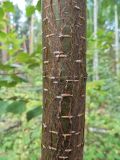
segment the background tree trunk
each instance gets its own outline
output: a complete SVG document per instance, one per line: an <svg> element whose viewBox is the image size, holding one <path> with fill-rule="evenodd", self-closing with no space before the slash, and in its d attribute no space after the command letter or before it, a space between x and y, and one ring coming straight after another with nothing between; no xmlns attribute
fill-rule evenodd
<svg viewBox="0 0 120 160"><path fill-rule="evenodd" d="M8 54L6 50L4 49L2 49L1 52L2 58L2 62L3 64L7 62L8 58ZM8 33L9 28L7 24L6 22L6 24L3 29L4 34L5 33ZM9 14L7 13L5 13L4 18L7 22L9 20ZM1 46L4 46L4 43L1 43ZM1 4L2 3L5 1L3 0L2 0Z"/></svg>
<svg viewBox="0 0 120 160"><path fill-rule="evenodd" d="M43 72L44 83L43 85L44 89L43 98L44 111L43 116L43 123L42 146L42 156L41 160L82 160L83 158L84 135L85 115L85 100L86 78L87 78L86 71L86 13L86 0L74 0L76 1L68 0L44 0L42 5L43 9L43 13L42 17L43 23L43 61L44 59Z"/></svg>
<svg viewBox="0 0 120 160"><path fill-rule="evenodd" d="M98 80L99 78L98 64L99 66L98 62L99 64L98 60L98 56L97 43L97 39L98 25L98 4L97 0L94 0L94 33L95 45L94 49L95 49L94 53L93 62L93 80Z"/></svg>
<svg viewBox="0 0 120 160"><path fill-rule="evenodd" d="M8 58L8 54L6 50L4 49L1 50L2 56L2 62L3 64L7 62L9 57ZM4 33L8 33L9 27L8 28L7 23L3 30ZM5 17L5 19L8 19L9 16L6 14ZM4 46L4 43L1 43L1 46Z"/></svg>
<svg viewBox="0 0 120 160"><path fill-rule="evenodd" d="M33 50L34 36L34 16L32 14L30 22L30 32L29 45L29 50L30 54L32 54L34 50Z"/></svg>
<svg viewBox="0 0 120 160"><path fill-rule="evenodd" d="M119 31L118 24L118 16L117 5L115 5L115 50L116 64L116 73L118 76L119 72L119 32L118 29Z"/></svg>

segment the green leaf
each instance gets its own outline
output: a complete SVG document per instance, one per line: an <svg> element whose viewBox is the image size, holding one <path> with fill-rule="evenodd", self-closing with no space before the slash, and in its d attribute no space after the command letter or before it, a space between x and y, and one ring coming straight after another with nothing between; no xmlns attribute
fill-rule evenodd
<svg viewBox="0 0 120 160"><path fill-rule="evenodd" d="M4 15L3 7L2 9L0 6L0 20L3 19Z"/></svg>
<svg viewBox="0 0 120 160"><path fill-rule="evenodd" d="M5 156L0 156L0 160L7 160L9 159Z"/></svg>
<svg viewBox="0 0 120 160"><path fill-rule="evenodd" d="M17 82L13 81L9 82L6 80L0 80L0 87L4 87L2 86L6 87L10 87L9 88L13 87L17 85Z"/></svg>
<svg viewBox="0 0 120 160"><path fill-rule="evenodd" d="M1 41L5 39L7 36L8 35L4 32L0 31L0 39Z"/></svg>
<svg viewBox="0 0 120 160"><path fill-rule="evenodd" d="M6 2L3 2L3 8L4 8L6 12L14 12L15 11L13 3L8 1L4 1Z"/></svg>
<svg viewBox="0 0 120 160"><path fill-rule="evenodd" d="M41 11L41 0L39 0L36 6L36 9L39 11Z"/></svg>
<svg viewBox="0 0 120 160"><path fill-rule="evenodd" d="M8 106L9 105L7 101L0 101L0 115L4 114L6 111L6 109Z"/></svg>
<svg viewBox="0 0 120 160"><path fill-rule="evenodd" d="M16 61L20 63L24 63L29 62L30 58L30 55L27 53L19 53L15 58Z"/></svg>
<svg viewBox="0 0 120 160"><path fill-rule="evenodd" d="M7 86L5 87L9 87L9 84L11 88L11 84L13 81L11 77L12 76L7 75L9 76L1 76L0 79L0 87Z"/></svg>
<svg viewBox="0 0 120 160"><path fill-rule="evenodd" d="M11 77L15 83L28 82L28 81L22 74L18 76L16 75L11 75Z"/></svg>
<svg viewBox="0 0 120 160"><path fill-rule="evenodd" d="M42 107L41 106L34 108L34 109L27 112L27 120L29 121L34 118L42 114Z"/></svg>
<svg viewBox="0 0 120 160"><path fill-rule="evenodd" d="M29 5L26 9L26 14L28 17L33 16L31 15L35 13L35 7L33 5Z"/></svg>
<svg viewBox="0 0 120 160"><path fill-rule="evenodd" d="M16 67L6 64L4 64L0 63L0 70L5 71L10 71L14 69Z"/></svg>
<svg viewBox="0 0 120 160"><path fill-rule="evenodd" d="M36 67L39 67L40 65L40 63L36 62L37 63L32 63L27 66L31 69L32 69Z"/></svg>
<svg viewBox="0 0 120 160"><path fill-rule="evenodd" d="M26 103L24 101L20 100L18 101L16 101L10 104L7 108L7 112L10 112L16 114L23 114L21 113L25 112L26 108Z"/></svg>

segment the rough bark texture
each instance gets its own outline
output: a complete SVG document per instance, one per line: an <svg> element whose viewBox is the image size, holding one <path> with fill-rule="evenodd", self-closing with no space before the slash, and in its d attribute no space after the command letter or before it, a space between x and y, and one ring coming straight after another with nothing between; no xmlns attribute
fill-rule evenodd
<svg viewBox="0 0 120 160"><path fill-rule="evenodd" d="M43 93L43 103L44 107L43 120L42 147L42 155L41 160L82 160L83 158L84 135L85 115L85 99L86 77L87 79L86 70L86 7L86 0L44 0L42 5L43 9L42 21L43 19L43 58L44 62L43 67L43 83L44 88Z"/></svg>

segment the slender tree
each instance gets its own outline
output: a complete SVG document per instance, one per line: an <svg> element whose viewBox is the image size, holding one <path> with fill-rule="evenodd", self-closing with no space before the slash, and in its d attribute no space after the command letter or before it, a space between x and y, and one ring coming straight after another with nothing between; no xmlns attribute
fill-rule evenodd
<svg viewBox="0 0 120 160"><path fill-rule="evenodd" d="M3 64L7 62L6 61L8 60L8 55L6 50L4 49L1 50L2 56L2 62ZM4 30L4 33L7 33L7 29L5 25L3 32ZM1 43L1 46L4 46L4 43Z"/></svg>
<svg viewBox="0 0 120 160"><path fill-rule="evenodd" d="M119 30L118 25L118 10L117 12L118 8L117 10L117 5L115 5L115 50L116 64L116 73L118 76L119 72L119 33L118 28Z"/></svg>
<svg viewBox="0 0 120 160"><path fill-rule="evenodd" d="M19 36L21 36L21 28L20 24L21 22L20 21L22 13L23 12L19 9L18 5L15 5L15 14L13 14L13 24L15 28L15 29Z"/></svg>
<svg viewBox="0 0 120 160"><path fill-rule="evenodd" d="M44 81L43 88L44 86L43 95L43 101L44 109L43 116L42 151L42 155L41 160L82 160L83 158L84 135L85 115L85 99L86 77L86 46L86 0L48 0L43 0L42 5L43 12L42 16L43 24L43 58L44 62L43 69L43 75Z"/></svg>
<svg viewBox="0 0 120 160"><path fill-rule="evenodd" d="M6 63L6 62L8 59L8 54L6 50L2 48L1 52L2 56L2 63ZM2 29L4 33L7 33L9 29L8 25L7 24L6 22L6 24ZM4 14L4 18L7 22L8 21L9 17L9 14L7 13ZM5 3L5 0L2 0L0 3L3 4L4 1ZM1 43L1 46L4 46L4 43Z"/></svg>
<svg viewBox="0 0 120 160"><path fill-rule="evenodd" d="M26 27L27 31L26 31L28 35L27 34L28 39L27 46L29 54L32 54L34 50L33 48L34 42L33 44L34 40L34 18L35 18L33 14L32 16L27 18L27 26ZM33 0L25 0L26 4L26 6L33 5Z"/></svg>
<svg viewBox="0 0 120 160"><path fill-rule="evenodd" d="M98 56L97 43L97 39L98 25L98 1L96 0L94 0L94 34L95 44L95 48L94 46L95 50L93 60L93 80L98 80L99 79L98 66L99 65L98 62Z"/></svg>
<svg viewBox="0 0 120 160"><path fill-rule="evenodd" d="M34 17L33 14L30 18L30 32L29 45L29 53L32 54L34 50L33 51L33 47L34 33Z"/></svg>

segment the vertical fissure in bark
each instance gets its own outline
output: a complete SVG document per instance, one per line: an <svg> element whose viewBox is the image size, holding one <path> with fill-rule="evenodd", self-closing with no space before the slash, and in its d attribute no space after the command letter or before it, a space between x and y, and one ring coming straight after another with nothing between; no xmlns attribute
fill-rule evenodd
<svg viewBox="0 0 120 160"><path fill-rule="evenodd" d="M80 0L44 0L42 5L43 11L42 17L43 25L43 89L43 101L44 109L43 113L42 146L42 155L41 160L82 160L83 158L84 135L85 115L85 100L86 78L87 78L86 71L86 13L86 1L84 0L78 1Z"/></svg>

